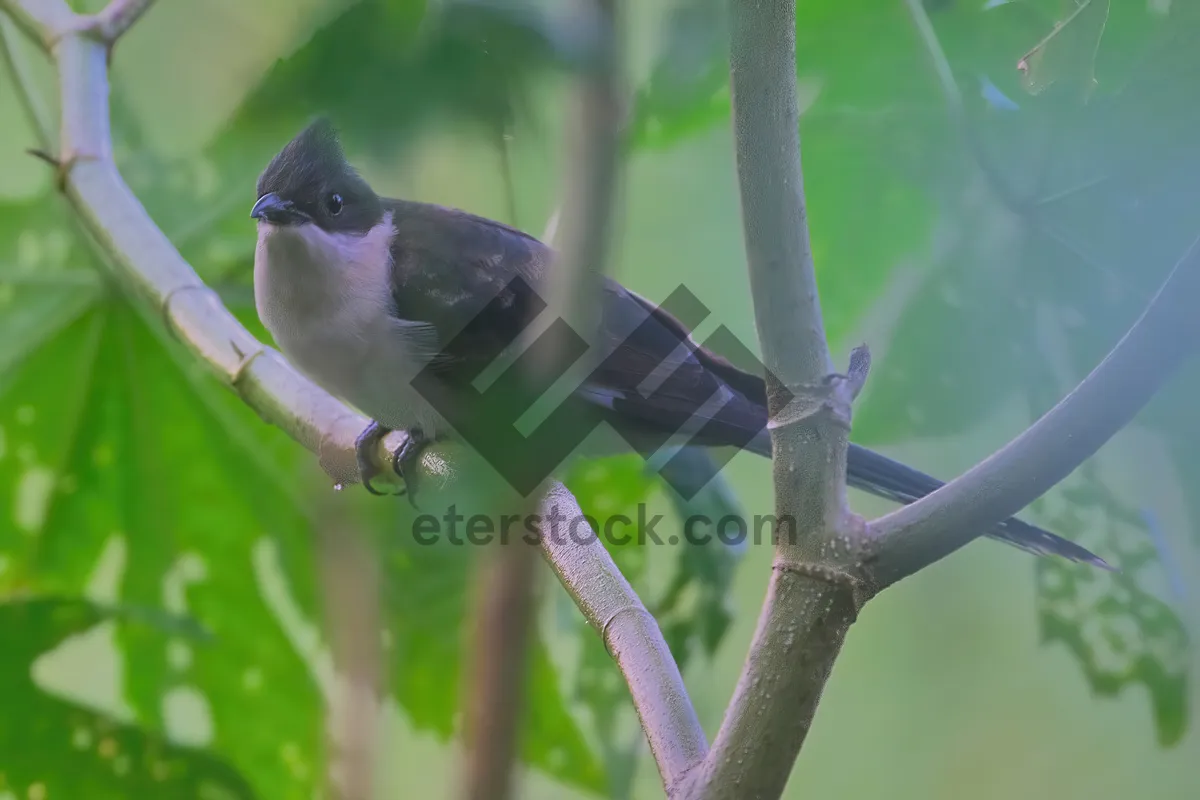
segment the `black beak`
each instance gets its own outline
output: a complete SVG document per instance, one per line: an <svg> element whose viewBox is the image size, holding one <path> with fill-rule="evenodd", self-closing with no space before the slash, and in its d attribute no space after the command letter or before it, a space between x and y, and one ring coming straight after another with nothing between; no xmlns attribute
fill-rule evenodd
<svg viewBox="0 0 1200 800"><path fill-rule="evenodd" d="M299 209L290 201L284 200L274 192L266 194L259 198L253 207L250 216L255 219L282 226L299 224L309 220L309 216Z"/></svg>

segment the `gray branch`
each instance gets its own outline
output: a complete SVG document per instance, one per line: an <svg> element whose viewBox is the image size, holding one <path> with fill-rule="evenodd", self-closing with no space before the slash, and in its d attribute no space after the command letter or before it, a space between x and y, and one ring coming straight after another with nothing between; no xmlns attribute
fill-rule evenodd
<svg viewBox="0 0 1200 800"><path fill-rule="evenodd" d="M1194 308L1200 293L1200 239L1196 240L1174 268L1141 317L1101 363L1066 397L1008 445L932 494L874 521L870 527L875 552L866 567L882 589L961 548L997 522L1018 512L1062 480L1133 419L1159 389L1200 346L1200 316Z"/></svg>
<svg viewBox="0 0 1200 800"><path fill-rule="evenodd" d="M135 23L149 8L155 0L111 0L107 6L93 18L96 31L104 41L111 45Z"/></svg>
<svg viewBox="0 0 1200 800"><path fill-rule="evenodd" d="M656 622L614 562L602 542L595 538L584 544L571 539L568 523L553 527L542 525L541 544L544 555L584 616L601 637L627 682L640 720L666 788L670 794L683 776L703 759L709 747L676 664ZM546 496L542 506L566 521L578 519L582 512L572 495L562 486L554 486Z"/></svg>
<svg viewBox="0 0 1200 800"><path fill-rule="evenodd" d="M678 796L701 798L774 798L781 794L810 726L823 686L864 596L855 569L863 538L862 522L846 510L845 477L851 403L865 380L870 357L865 349L857 352L849 376L834 376L824 331L807 225L798 128L794 0L730 0L730 54L734 125L746 254L767 381L771 417L777 519L797 522L786 534L777 524L775 559L766 598L747 660L711 751L700 767L691 773Z"/></svg>

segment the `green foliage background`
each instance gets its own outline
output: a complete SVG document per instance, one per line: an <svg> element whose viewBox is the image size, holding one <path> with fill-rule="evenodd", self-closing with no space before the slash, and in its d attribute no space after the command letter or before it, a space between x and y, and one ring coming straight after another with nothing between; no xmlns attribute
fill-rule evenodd
<svg viewBox="0 0 1200 800"><path fill-rule="evenodd" d="M105 277L44 168L21 151L37 143L6 72L0 72L0 673L0 797L311 797L322 776L324 703L333 683L322 641L312 541L325 491L310 457L211 383L148 316L132 310ZM1091 0L1070 24L1017 65L1071 10L1049 0L1001 4L926 2L955 71L986 176L964 148L903 2L801 0L798 24L805 172L826 321L839 354L865 338L878 365L856 416L854 439L950 476L1009 438L1086 373L1127 327L1199 227L1200 15L1186 4ZM1195 369L1179 377L1140 419L1028 515L1123 566L1107 577L982 542L878 599L855 626L788 793L860 797L1181 797L1198 784L1187 630L1200 635L1200 542L1193 491L1200 468ZM245 323L261 334L250 296L253 181L269 157L312 113L328 112L343 129L352 158L381 192L455 205L541 231L560 187L564 77L587 54L587 32L556 3L282 0L160 0L115 51L112 100L120 167L156 221ZM723 3L712 0L629 2L626 75L632 92L615 272L630 287L659 300L683 280L745 342L754 342L730 142ZM382 568L390 690L380 797L439 795L453 784L471 555L464 547L417 547L403 532L407 506L357 495L336 501L374 534ZM616 671L563 592L550 587L534 654L524 797L661 794ZM768 548L669 547L618 548L614 556L662 622L707 730L714 732L748 644L767 575ZM646 501L654 514L683 512L635 462L619 460L578 468L567 480L588 512L613 513ZM770 510L766 462L739 455L698 509ZM51 109L53 77L40 55L20 41L14 55L30 66ZM504 177L501 141L508 149L513 198ZM864 514L884 506L855 496Z"/></svg>

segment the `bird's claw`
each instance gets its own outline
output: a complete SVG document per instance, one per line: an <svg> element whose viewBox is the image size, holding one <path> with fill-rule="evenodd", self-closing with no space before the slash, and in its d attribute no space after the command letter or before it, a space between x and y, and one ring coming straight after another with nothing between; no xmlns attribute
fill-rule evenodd
<svg viewBox="0 0 1200 800"><path fill-rule="evenodd" d="M404 442L393 455L392 466L394 473L401 478L404 483L404 488L396 494L406 494L413 508L417 507L415 499L420 456L431 441L420 428L413 427L407 431L408 436Z"/></svg>
<svg viewBox="0 0 1200 800"><path fill-rule="evenodd" d="M355 442L355 449L357 466L359 470L361 482L368 492L375 495L383 495L384 493L374 488L371 481L380 472L375 467L370 455L372 451L390 430L384 427L377 422L373 421L359 435Z"/></svg>
<svg viewBox="0 0 1200 800"><path fill-rule="evenodd" d="M404 486L392 494L398 495L406 494L415 509L415 503L417 468L420 456L430 441L420 428L413 428L407 431L407 437L402 445L393 454L391 463L394 473L403 480ZM379 473L371 457L371 452L391 430L374 421L358 435L355 443L356 459L363 486L372 494L379 496L386 494L374 487L371 482Z"/></svg>

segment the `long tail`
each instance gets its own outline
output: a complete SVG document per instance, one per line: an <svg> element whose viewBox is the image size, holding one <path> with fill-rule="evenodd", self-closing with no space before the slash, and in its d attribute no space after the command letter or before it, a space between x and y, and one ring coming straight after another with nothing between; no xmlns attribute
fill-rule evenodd
<svg viewBox="0 0 1200 800"><path fill-rule="evenodd" d="M902 504L909 504L941 487L943 482L918 470L858 445L850 444L848 455L847 484L853 487ZM1075 562L1090 564L1110 571L1114 568L1098 556L1078 545L1043 529L1011 516L985 533L988 537L1002 541L1034 554L1059 556ZM750 446L751 450L767 457L771 455L770 440L765 431Z"/></svg>

